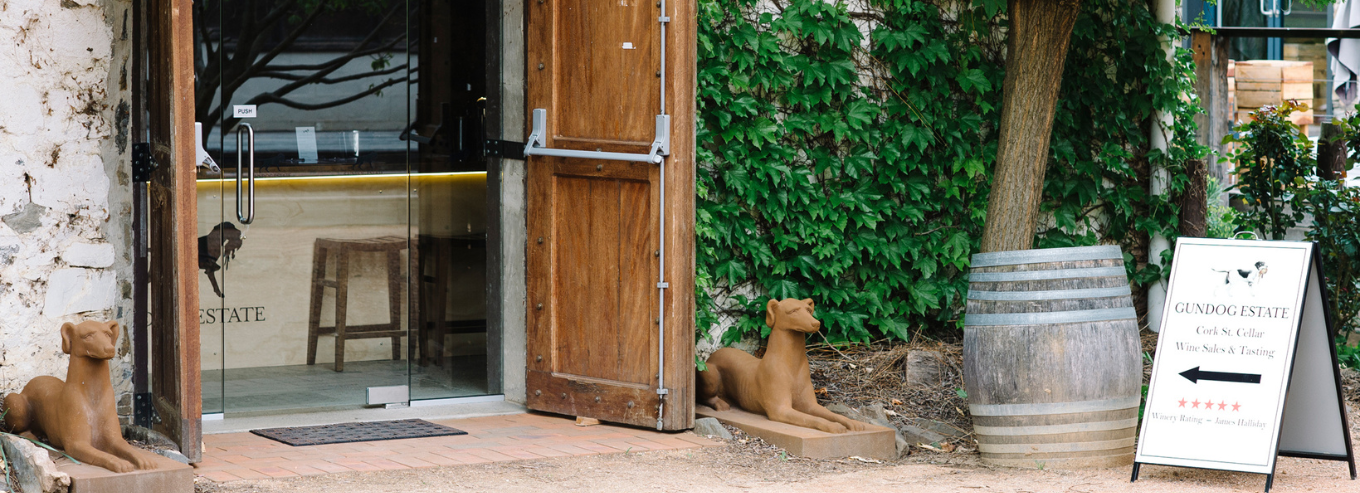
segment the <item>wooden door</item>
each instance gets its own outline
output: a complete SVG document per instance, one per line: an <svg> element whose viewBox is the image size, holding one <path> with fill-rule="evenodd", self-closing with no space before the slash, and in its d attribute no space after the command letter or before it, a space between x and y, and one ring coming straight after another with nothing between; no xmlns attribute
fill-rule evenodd
<svg viewBox="0 0 1360 493"><path fill-rule="evenodd" d="M665 83L666 109L672 116L672 149L665 161L665 205L661 204L661 168L657 164L536 156L528 158L528 341L527 402L531 409L670 430L691 428L693 421L693 357L695 13L693 2L671 0L667 4L666 76L661 78L661 7L655 0L534 0L527 2L527 122L535 108L547 109L546 147L647 154L655 136L656 115L661 114L660 87ZM658 294L658 258L663 214L667 289ZM665 395L660 394L658 376L663 366ZM664 302L664 335L659 332L662 308Z"/></svg>
<svg viewBox="0 0 1360 493"><path fill-rule="evenodd" d="M157 429L178 443L183 454L195 463L202 459L197 271L194 103L191 0L153 0L147 4L147 72L149 79L144 101L147 107L147 125L152 157L157 166L152 173L148 188L150 321L151 387Z"/></svg>

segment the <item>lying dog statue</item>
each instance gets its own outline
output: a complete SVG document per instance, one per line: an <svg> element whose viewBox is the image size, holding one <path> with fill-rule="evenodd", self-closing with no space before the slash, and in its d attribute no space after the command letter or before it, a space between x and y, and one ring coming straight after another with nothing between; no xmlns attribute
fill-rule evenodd
<svg viewBox="0 0 1360 493"><path fill-rule="evenodd" d="M729 402L748 412L766 415L770 420L835 433L867 430L867 425L832 412L817 403L811 381L806 349L805 335L819 331L822 324L814 318L814 304L812 300L785 299L781 301L771 300L767 303L766 324L772 329L764 357L759 359L743 351L732 348L720 348L707 359L707 370L697 372L697 401L720 411L729 409Z"/></svg>
<svg viewBox="0 0 1360 493"><path fill-rule="evenodd" d="M52 376L40 376L30 381L20 393L4 396L4 428L11 433L32 432L77 460L121 473L142 469L155 469L151 455L128 444L122 436L110 376L108 360L114 357L119 328L116 322L85 321L79 324L66 323L61 327L62 351L71 355L66 382Z"/></svg>

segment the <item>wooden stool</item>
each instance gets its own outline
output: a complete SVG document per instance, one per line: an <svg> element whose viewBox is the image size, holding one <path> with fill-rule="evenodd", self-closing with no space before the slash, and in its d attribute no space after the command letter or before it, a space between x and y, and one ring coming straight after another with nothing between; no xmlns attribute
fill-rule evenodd
<svg viewBox="0 0 1360 493"><path fill-rule="evenodd" d="M400 252L408 249L408 239L395 235L376 238L347 240L319 238L314 243L313 270L311 285L307 365L315 365L318 337L325 334L335 334L335 372L343 371L345 343L346 339L391 338L393 361L401 358L401 337L407 335L401 324L401 308L402 280ZM346 321L348 304L347 299L350 252L386 252L386 268L388 280L389 322L382 324L360 325L348 325ZM326 287L335 288L335 325L331 327L320 327L320 318L324 291ZM326 280L326 266L331 255L337 259L336 280Z"/></svg>

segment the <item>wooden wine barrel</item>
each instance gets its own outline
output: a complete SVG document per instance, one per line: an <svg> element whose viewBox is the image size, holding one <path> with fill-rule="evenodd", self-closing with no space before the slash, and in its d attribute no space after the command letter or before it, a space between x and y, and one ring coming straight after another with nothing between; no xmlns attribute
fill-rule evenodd
<svg viewBox="0 0 1360 493"><path fill-rule="evenodd" d="M986 253L973 256L965 320L964 377L976 436L983 461L995 465L1038 468L1081 468L1132 465L1142 381L1142 364L1137 321L1120 249L1116 245Z"/></svg>

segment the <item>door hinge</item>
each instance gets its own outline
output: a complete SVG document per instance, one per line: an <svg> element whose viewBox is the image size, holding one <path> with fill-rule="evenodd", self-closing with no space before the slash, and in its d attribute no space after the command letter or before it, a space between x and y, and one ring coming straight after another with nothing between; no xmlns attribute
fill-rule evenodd
<svg viewBox="0 0 1360 493"><path fill-rule="evenodd" d="M505 140L486 139L484 149L484 155L488 157L499 157L507 159L522 160L526 159L524 152L525 143Z"/></svg>
<svg viewBox="0 0 1360 493"><path fill-rule="evenodd" d="M139 426L150 429L155 423L161 423L161 419L155 409L153 394L149 393L138 393L134 395L134 407L133 411L134 423Z"/></svg>
<svg viewBox="0 0 1360 493"><path fill-rule="evenodd" d="M134 143L132 150L132 174L134 182L145 182L150 181L151 174L157 166L151 155L149 143Z"/></svg>

